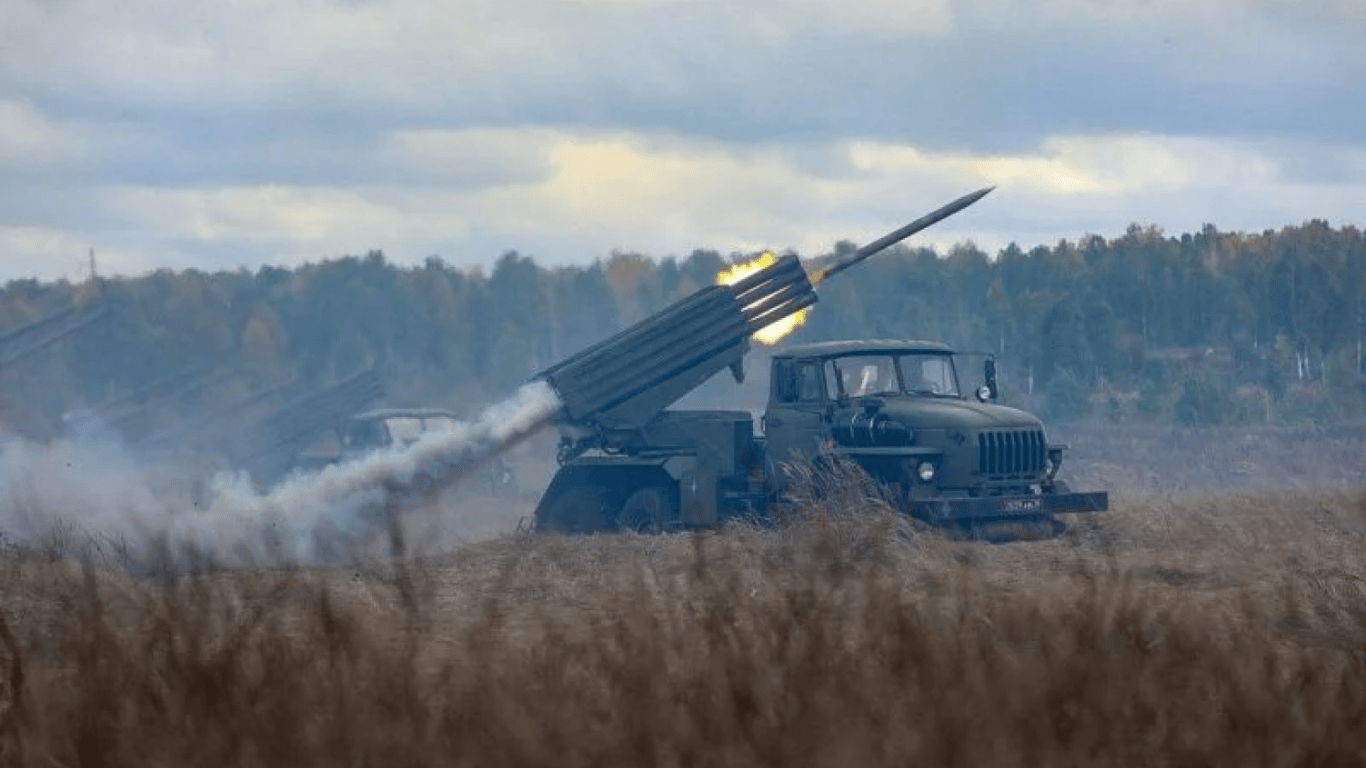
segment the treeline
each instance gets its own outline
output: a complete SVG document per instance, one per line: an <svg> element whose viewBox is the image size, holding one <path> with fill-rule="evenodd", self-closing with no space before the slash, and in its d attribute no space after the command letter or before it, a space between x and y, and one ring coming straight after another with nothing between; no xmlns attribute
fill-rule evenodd
<svg viewBox="0 0 1366 768"><path fill-rule="evenodd" d="M1361 230L1314 221L1260 234L1224 233L1209 225L1197 233L1167 237L1157 228L1134 225L1116 240L1093 236L1025 250L1014 244L991 256L968 242L946 252L898 246L821 286L821 301L790 341L867 337L937 338L966 350L997 353L1009 396L1056 418L1173 419L1190 423L1271 423L1352 418L1364 412L1362 344L1366 326L1366 241ZM436 256L415 267L394 266L379 252L300 266L214 272L165 270L133 278L100 278L85 283L13 281L0 290L0 330L61 306L100 299L111 311L107 318L50 350L1 371L8 418L20 414L54 423L69 409L96 405L193 364L209 361L273 377L329 381L373 365L386 377L394 404L442 405L468 412L515 387L534 372L705 285L732 262L756 255L699 250L683 258L654 259L618 251L587 267L546 267L515 251L504 254L490 271L456 269Z"/></svg>

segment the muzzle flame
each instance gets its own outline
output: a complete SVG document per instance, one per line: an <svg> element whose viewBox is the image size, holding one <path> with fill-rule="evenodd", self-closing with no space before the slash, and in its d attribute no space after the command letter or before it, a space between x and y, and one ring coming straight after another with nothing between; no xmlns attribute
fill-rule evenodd
<svg viewBox="0 0 1366 768"><path fill-rule="evenodd" d="M752 338L760 343L767 345L774 345L804 323L811 307L807 307L761 329L753 334ZM735 265L718 273L716 279L717 285L729 285L776 263L777 257L770 252L764 252L753 260Z"/></svg>

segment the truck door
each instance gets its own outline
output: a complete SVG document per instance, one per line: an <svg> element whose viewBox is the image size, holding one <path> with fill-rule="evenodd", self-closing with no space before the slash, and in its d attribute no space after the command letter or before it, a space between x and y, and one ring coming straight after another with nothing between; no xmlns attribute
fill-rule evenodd
<svg viewBox="0 0 1366 768"><path fill-rule="evenodd" d="M825 379L820 360L795 360L777 358L774 362L769 405L765 415L764 424L770 477L781 478L779 467L782 463L809 460L818 453L828 434L826 419L827 396Z"/></svg>

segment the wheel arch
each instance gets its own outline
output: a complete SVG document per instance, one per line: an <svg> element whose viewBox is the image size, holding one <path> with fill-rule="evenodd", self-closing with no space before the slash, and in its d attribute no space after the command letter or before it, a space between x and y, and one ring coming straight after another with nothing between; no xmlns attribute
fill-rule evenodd
<svg viewBox="0 0 1366 768"><path fill-rule="evenodd" d="M570 464L559 469L538 502L535 512L536 519L540 521L561 496L574 487L593 486L604 490L611 504L618 509L635 490L657 484L677 491L677 482L660 464L632 463L598 463L594 464Z"/></svg>

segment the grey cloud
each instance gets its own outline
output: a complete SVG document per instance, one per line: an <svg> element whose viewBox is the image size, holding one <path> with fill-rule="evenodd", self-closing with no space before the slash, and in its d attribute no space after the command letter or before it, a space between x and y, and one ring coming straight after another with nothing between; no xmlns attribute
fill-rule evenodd
<svg viewBox="0 0 1366 768"><path fill-rule="evenodd" d="M496 185L530 183L545 179L552 170L547 157L532 144L490 143L474 138L446 151L440 166L416 156L397 156L391 143L395 135L360 121L350 126L342 118L334 131L318 120L311 125L276 123L265 117L214 119L174 114L163 120L145 123L121 121L102 126L82 117L81 132L93 144L84 157L52 164L6 167L0 162L0 178L12 185L23 183L49 185L58 180L127 185L249 185L273 183L304 185L357 185L372 184L439 185L448 190L472 190Z"/></svg>
<svg viewBox="0 0 1366 768"><path fill-rule="evenodd" d="M110 215L102 204L100 192L90 187L75 186L57 181L7 179L6 183L0 183L0 226L33 227L63 229L75 226L95 228L117 227L124 223L120 218Z"/></svg>
<svg viewBox="0 0 1366 768"><path fill-rule="evenodd" d="M490 27L471 26L462 37L443 41L438 31L378 48L387 57L368 61L347 48L324 54L313 68L299 69L298 52L263 48L250 59L233 58L199 90L185 73L166 73L187 81L174 87L111 78L97 71L68 72L73 83L87 76L106 86L104 99L51 75L37 78L28 67L5 67L10 88L27 88L52 110L166 121L200 119L207 136L220 126L256 124L321 133L347 133L401 126L560 125L676 131L732 141L813 141L857 134L980 151L1018 151L1050 133L1122 130L1237 136L1273 134L1351 142L1366 141L1366 106L1357 94L1366 59L1362 37L1340 27L1351 6L1323 6L1286 24L1281 7L1226 0L1205 5L1237 9L1241 35L1209 26L1218 14L1194 14L1107 23L1099 14L1075 21L1040 2L1034 15L1003 2L955 3L957 31L949 35L869 36L854 30L794 23L776 41L756 37L751 20L714 3L582 5L576 12L537 4L519 32L515 3L498 12L479 5ZM60 72L67 64L41 51L26 52ZM1018 24L1001 21L1005 6L1020 18ZM783 6L773 6L771 21L781 27Z"/></svg>
<svg viewBox="0 0 1366 768"><path fill-rule="evenodd" d="M1285 147L1276 155L1279 174L1284 181L1297 184L1321 184L1325 185L1363 183L1366 179L1366 147L1345 148L1331 145L1311 145Z"/></svg>
<svg viewBox="0 0 1366 768"><path fill-rule="evenodd" d="M579 131L655 131L744 157L770 151L817 180L867 181L878 173L858 170L835 142L855 136L907 142L927 151L1035 153L1045 137L1071 133L1143 132L1256 140L1275 160L1279 184L1234 195L1216 192L1223 180L1211 178L1180 194L1144 191L1122 198L1036 196L1003 188L971 226L1032 244L1092 230L1118 235L1130 221L1157 221L1173 232L1209 221L1231 229L1278 226L1299 215L1353 216L1351 203L1306 188L1316 184L1366 185L1366 104L1359 87L1366 74L1366 6L1347 0L1071 3L1060 0L965 0L952 4L954 31L886 29L818 23L792 9L814 4L771 4L761 12L735 2L615 3L463 2L455 22L413 20L410 0L260 5L254 17L231 14L228 6L137 3L125 8L78 1L55 4L2 0L9 27L0 24L0 99L23 100L85 142L87 149L54 162L0 167L0 225L70 231L129 257L128 264L233 265L327 257L315 244L258 238L174 239L105 197L116 187L332 186L370 195L377 186L449 193L544 180L552 168L536 137L508 141L476 138L429 153L441 162L420 163L394 149L396 131L547 127ZM488 261L510 247L551 260L591 259L605 252L599 221L585 221L573 231L514 232L474 221L468 234L444 240L416 234L401 242L354 243L354 253L375 246L408 260L439 253L458 263ZM965 190L917 179L914 200L860 193L845 200L769 203L765 215L801 226L814 220L877 235L924 197L949 199ZM367 16L317 23L328 8ZM1303 199L1271 200L1292 190Z"/></svg>

